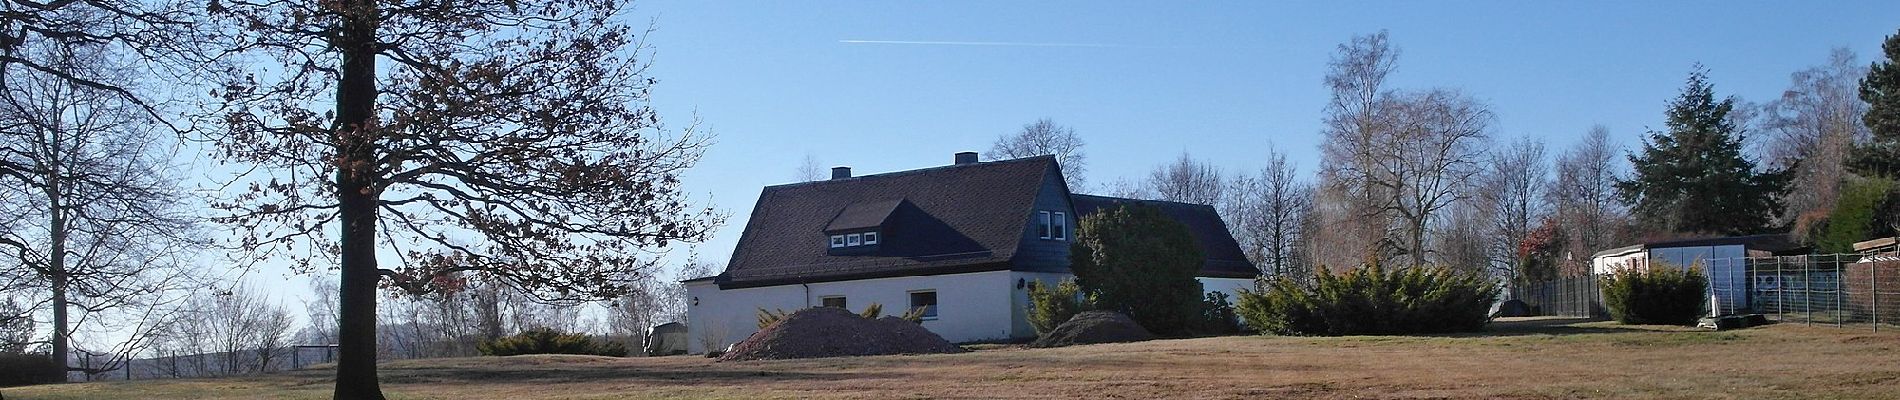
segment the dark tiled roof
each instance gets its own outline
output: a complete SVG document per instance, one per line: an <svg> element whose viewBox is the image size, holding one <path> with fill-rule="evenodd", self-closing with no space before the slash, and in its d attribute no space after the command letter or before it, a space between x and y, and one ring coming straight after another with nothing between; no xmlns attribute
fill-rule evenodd
<svg viewBox="0 0 1900 400"><path fill-rule="evenodd" d="M1246 257L1215 209L1208 205L1163 201L1131 199L1079 194L1072 196L1072 203L1078 216L1086 217L1099 211L1128 203L1135 203L1158 207L1162 213L1186 225L1208 259L1199 275L1205 277L1230 277L1245 278L1257 276L1259 271Z"/></svg>
<svg viewBox="0 0 1900 400"><path fill-rule="evenodd" d="M727 288L910 275L970 272L1007 269L1020 241L1032 206L1046 174L1056 173L1054 157L1043 156L1012 160L948 166L831 180L764 187L726 270L716 281ZM875 250L834 254L828 249L826 229L860 229L880 226L881 238Z"/></svg>

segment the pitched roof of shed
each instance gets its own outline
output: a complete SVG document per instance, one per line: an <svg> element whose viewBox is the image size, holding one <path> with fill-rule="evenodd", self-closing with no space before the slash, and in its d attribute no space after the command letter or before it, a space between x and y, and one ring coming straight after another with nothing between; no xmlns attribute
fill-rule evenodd
<svg viewBox="0 0 1900 400"><path fill-rule="evenodd" d="M1111 207L1132 203L1157 207L1163 214L1185 225L1207 259L1199 275L1205 277L1231 277L1244 278L1258 275L1258 270L1245 256L1218 213L1212 206L1207 205L1154 200L1144 200L1077 194L1072 196L1072 204L1078 216L1087 216Z"/></svg>
<svg viewBox="0 0 1900 400"><path fill-rule="evenodd" d="M947 166L830 180L764 187L726 271L718 281L723 285L756 286L930 273L950 273L1005 269L1015 253L1032 206L1046 174L1055 173L1054 157L1038 157ZM834 256L827 246L827 229L865 229L879 226L894 227L883 234L877 252Z"/></svg>

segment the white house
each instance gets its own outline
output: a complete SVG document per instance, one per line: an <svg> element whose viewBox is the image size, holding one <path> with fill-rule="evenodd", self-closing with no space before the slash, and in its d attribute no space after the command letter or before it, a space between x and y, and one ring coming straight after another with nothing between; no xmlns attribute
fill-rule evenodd
<svg viewBox="0 0 1900 400"><path fill-rule="evenodd" d="M953 342L1001 341L1035 336L1025 316L1031 282L1052 284L1068 277L1069 240L1079 216L1124 203L1151 204L1187 226L1207 258L1199 274L1204 290L1229 293L1251 286L1259 271L1246 259L1212 206L1071 194L1053 156L978 163L976 152L956 153L953 165L854 177L847 166L834 168L831 180L764 187L724 273L687 281L691 351L698 353L742 340L757 330L757 311L833 306L859 310L875 302L888 314L900 314L909 309L925 308L924 327Z"/></svg>

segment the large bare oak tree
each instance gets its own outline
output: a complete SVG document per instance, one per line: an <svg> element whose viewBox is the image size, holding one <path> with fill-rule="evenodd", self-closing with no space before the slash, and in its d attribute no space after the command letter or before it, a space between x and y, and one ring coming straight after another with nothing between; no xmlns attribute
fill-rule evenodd
<svg viewBox="0 0 1900 400"><path fill-rule="evenodd" d="M545 302L615 298L665 261L660 253L677 243L703 240L724 215L692 204L680 188L680 174L697 162L708 142L692 129L668 130L646 102L655 80L646 76L639 40L644 33L618 22L630 4L617 0L547 1L483 0L444 2L430 0L289 2L272 0L220 0L209 4L214 16L241 21L229 35L235 49L266 68L240 73L215 94L223 99L221 144L224 160L258 166L263 173L242 178L242 193L214 205L230 214L222 220L242 228L241 245L260 254L286 255L307 271L331 259L339 270L339 352L335 399L382 399L375 372L378 284L416 294L454 287L462 277L507 285ZM394 258L392 265L379 264L379 255Z"/></svg>

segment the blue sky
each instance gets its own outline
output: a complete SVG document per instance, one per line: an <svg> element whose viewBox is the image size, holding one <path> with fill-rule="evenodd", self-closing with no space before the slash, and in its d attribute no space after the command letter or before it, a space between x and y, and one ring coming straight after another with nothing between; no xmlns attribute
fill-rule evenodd
<svg viewBox="0 0 1900 400"><path fill-rule="evenodd" d="M1882 38L1900 29L1900 2L1468 2L805 2L645 0L628 18L638 25L653 20L651 76L660 79L652 101L671 126L683 127L696 115L719 137L700 165L685 178L686 190L734 216L715 238L694 250L704 259L724 264L762 186L789 182L805 156L867 174L949 164L954 151L986 151L995 138L1045 116L1073 128L1087 141L1090 183L1136 178L1185 151L1234 173L1257 170L1270 146L1282 148L1304 172L1314 169L1326 91L1321 85L1330 53L1354 35L1387 30L1403 53L1392 85L1399 88L1454 87L1488 103L1496 114L1499 140L1534 135L1559 150L1595 124L1605 124L1624 146L1634 146L1646 127L1660 126L1664 107L1696 61L1707 65L1718 93L1763 103L1779 95L1794 71L1823 63L1831 48L1847 46L1871 62ZM306 280L273 270L252 277L281 293L307 297ZM1000 46L852 43L846 41L996 42L1087 46Z"/></svg>
<svg viewBox="0 0 1900 400"><path fill-rule="evenodd" d="M664 0L640 2L636 15L656 21L652 75L660 79L653 103L677 125L697 114L720 138L686 182L687 188L733 214L733 222L697 251L704 259L724 262L761 187L789 181L807 153L827 166L850 165L860 175L948 164L954 151L985 151L996 137L1044 116L1071 127L1087 141L1090 183L1139 178L1184 151L1233 172L1257 170L1270 146L1279 146L1304 171L1314 170L1326 89L1321 85L1331 51L1353 35L1387 30L1402 53L1393 85L1402 88L1450 87L1488 102L1496 113L1499 139L1538 136L1557 151L1595 124L1604 124L1624 146L1635 146L1646 128L1660 126L1664 105L1677 91L1694 63L1706 64L1719 93L1758 102L1771 100L1787 87L1791 72L1823 63L1832 47L1848 47L1870 62L1882 37L1900 30L1900 2L1806 3L1507 2L1109 3L991 2L717 2ZM1034 46L855 43L849 41L1000 42Z"/></svg>

